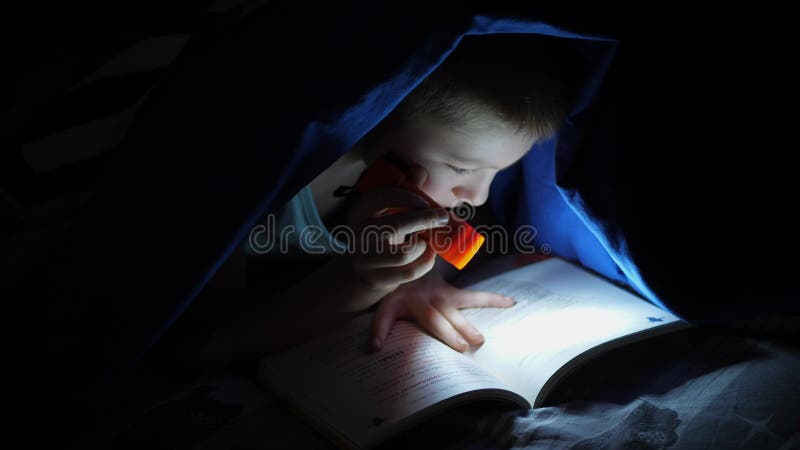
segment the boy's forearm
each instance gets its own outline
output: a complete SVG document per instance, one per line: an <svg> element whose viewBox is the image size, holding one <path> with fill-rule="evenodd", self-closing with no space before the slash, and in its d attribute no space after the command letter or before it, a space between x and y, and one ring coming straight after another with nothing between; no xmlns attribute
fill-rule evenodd
<svg viewBox="0 0 800 450"><path fill-rule="evenodd" d="M372 289L359 281L346 262L340 259L333 259L299 283L286 291L272 298L255 302L216 331L205 344L189 354L187 358L197 365L225 365L237 359L267 354L300 343L309 338L331 330L368 308L388 293Z"/></svg>

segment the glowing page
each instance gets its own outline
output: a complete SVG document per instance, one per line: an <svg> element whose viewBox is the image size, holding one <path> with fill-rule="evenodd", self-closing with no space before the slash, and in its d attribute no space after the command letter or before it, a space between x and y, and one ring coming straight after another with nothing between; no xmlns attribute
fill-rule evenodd
<svg viewBox="0 0 800 450"><path fill-rule="evenodd" d="M514 297L517 303L509 309L491 309L487 308L463 310L464 315L485 335L486 342L471 355L475 361L511 386L513 390L526 398L532 405L537 406L536 400L548 380L571 360L602 344L650 329L679 321L676 317L650 304L607 281L593 275L561 259L553 258L516 269L469 286L470 289L493 291Z"/></svg>

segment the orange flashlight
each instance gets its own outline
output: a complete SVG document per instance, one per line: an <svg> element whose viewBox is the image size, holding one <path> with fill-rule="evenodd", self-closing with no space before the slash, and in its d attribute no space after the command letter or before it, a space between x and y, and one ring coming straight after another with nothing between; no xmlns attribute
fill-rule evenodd
<svg viewBox="0 0 800 450"><path fill-rule="evenodd" d="M465 266L479 250L485 239L483 235L474 230L466 221L451 212L450 222L443 226L418 232L428 243L436 253L459 270ZM409 181L408 177L401 167L385 156L376 160L363 172L355 186L356 190L363 192L382 187L396 186L411 191L425 199L433 207L439 206L436 202ZM384 214L392 214L411 209L406 207L388 208Z"/></svg>

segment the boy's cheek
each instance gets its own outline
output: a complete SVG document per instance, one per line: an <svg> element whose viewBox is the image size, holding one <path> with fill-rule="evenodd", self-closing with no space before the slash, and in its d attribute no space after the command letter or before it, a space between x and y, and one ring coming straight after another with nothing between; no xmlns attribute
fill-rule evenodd
<svg viewBox="0 0 800 450"><path fill-rule="evenodd" d="M474 176L457 175L446 169L426 167L427 176L419 187L427 195L433 199L442 207L453 207L465 200L471 204L485 197L482 192L488 189L492 176L488 176L488 180Z"/></svg>
<svg viewBox="0 0 800 450"><path fill-rule="evenodd" d="M429 180L420 187L427 195L433 199L443 207L449 207L452 202L453 202L454 198L452 191L448 190L445 186L436 183Z"/></svg>

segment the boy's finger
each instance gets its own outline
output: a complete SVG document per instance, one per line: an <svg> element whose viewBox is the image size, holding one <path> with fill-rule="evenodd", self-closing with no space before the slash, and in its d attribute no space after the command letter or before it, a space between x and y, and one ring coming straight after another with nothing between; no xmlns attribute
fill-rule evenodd
<svg viewBox="0 0 800 450"><path fill-rule="evenodd" d="M376 269L403 266L411 263L417 260L425 251L427 247L427 243L422 240L397 245L375 241L366 244L373 245L373 248L363 248L368 251L363 254L354 255L353 261L354 267L365 269Z"/></svg>
<svg viewBox="0 0 800 450"><path fill-rule="evenodd" d="M412 314L420 326L449 346L458 351L463 352L469 349L469 344L461 334L457 331L446 317L436 308L427 302L412 302L409 306Z"/></svg>
<svg viewBox="0 0 800 450"><path fill-rule="evenodd" d="M368 271L369 277L374 284L383 286L392 285L398 285L412 281L422 277L430 271L434 266L436 259L436 254L430 247L426 245L422 255L412 262L403 266L383 268Z"/></svg>
<svg viewBox="0 0 800 450"><path fill-rule="evenodd" d="M485 339L478 329L473 325L460 313L458 309L452 306L443 300L442 302L434 302L435 307L439 310L446 319L450 322L457 332L461 334L472 345L479 345L483 343Z"/></svg>
<svg viewBox="0 0 800 450"><path fill-rule="evenodd" d="M452 300L451 303L457 308L486 307L497 307L504 308L514 306L516 302L513 298L497 293L485 291L476 291L464 289L454 288L456 290L449 294Z"/></svg>
<svg viewBox="0 0 800 450"><path fill-rule="evenodd" d="M396 320L401 317L402 310L406 309L403 302L392 301L391 297L386 297L380 303L372 319L369 346L372 351L377 351L382 348L391 329Z"/></svg>
<svg viewBox="0 0 800 450"><path fill-rule="evenodd" d="M393 236L389 238L391 243L400 243L404 241L406 235L423 230L445 226L450 220L450 214L445 208L429 208L422 210L405 211L375 219L369 224L378 229L382 229L391 230Z"/></svg>

